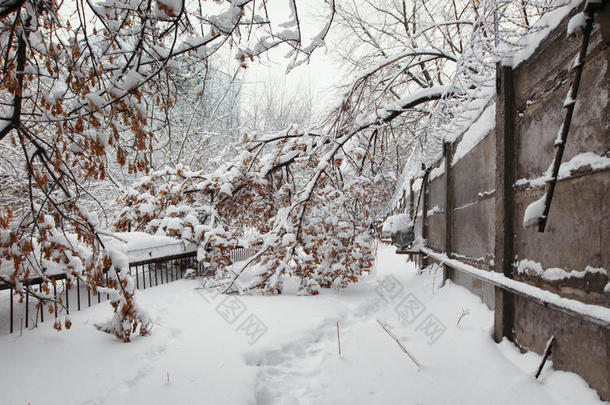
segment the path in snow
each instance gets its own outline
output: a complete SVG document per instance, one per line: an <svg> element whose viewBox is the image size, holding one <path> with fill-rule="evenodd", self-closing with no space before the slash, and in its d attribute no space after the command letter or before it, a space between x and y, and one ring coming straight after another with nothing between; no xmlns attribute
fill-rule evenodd
<svg viewBox="0 0 610 405"><path fill-rule="evenodd" d="M256 389L257 404L399 404L453 404L457 403L480 404L492 403L551 404L598 403L597 394L588 388L582 379L574 374L555 371L547 364L540 380L534 380L533 374L539 364L540 356L533 354L522 355L508 341L496 346L491 338L493 315L478 298L454 284L438 290L440 274L424 273L418 276L415 268L406 264L404 258L389 253L384 246L378 265L379 273L367 282L380 294L373 294L350 314L329 318L305 335L274 350L248 357L248 363L259 367ZM387 326L424 367L419 369L380 326L377 319ZM426 318L439 320L438 329L447 328L443 333L426 335ZM342 357L337 354L336 319L340 319L342 342ZM390 293L378 284L385 279L398 287ZM464 308L470 312L456 325ZM421 313L416 319L411 320L412 313Z"/></svg>
<svg viewBox="0 0 610 405"><path fill-rule="evenodd" d="M57 333L49 323L18 336L0 336L0 387L2 404L245 404L436 404L451 403L590 404L599 403L596 394L576 374L554 371L547 365L539 382L532 377L541 357L534 354L521 355L510 343L496 345L490 337L493 315L477 298L460 287L450 285L440 289L432 274L416 275L415 269L389 247L381 247L377 273L343 291L325 291L317 297L281 296L214 297L198 289L199 281L183 280L137 293L138 303L148 310L156 324L151 336L136 338L128 345L94 329L93 323L107 320L111 314L110 305L102 304L72 315L73 329ZM252 344L240 326L251 314L264 323L267 331ZM431 339L419 325L433 315L447 330L432 345L426 342ZM394 309L407 297L418 306L419 316L410 323L403 320ZM420 371L377 323L380 319L424 366ZM231 301L242 311L237 319L224 320L221 309ZM337 354L336 321L341 327L342 357ZM462 308L471 312L456 326Z"/></svg>

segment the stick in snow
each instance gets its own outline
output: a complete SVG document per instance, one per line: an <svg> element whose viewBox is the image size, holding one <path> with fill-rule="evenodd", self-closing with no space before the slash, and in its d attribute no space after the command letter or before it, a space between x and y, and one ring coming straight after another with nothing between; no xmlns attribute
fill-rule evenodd
<svg viewBox="0 0 610 405"><path fill-rule="evenodd" d="M458 320L456 326L459 326L459 324L462 318L470 314L469 310L467 309L462 309L462 311L461 315L460 315Z"/></svg>
<svg viewBox="0 0 610 405"><path fill-rule="evenodd" d="M341 347L340 336L338 320L336 324L337 330L338 347L338 351L340 357L341 355Z"/></svg>
<svg viewBox="0 0 610 405"><path fill-rule="evenodd" d="M548 341L545 350L544 355L542 361L539 366L537 372L535 376L536 380L540 375L542 370L548 358L552 353L552 346L555 340L554 334Z"/></svg>
<svg viewBox="0 0 610 405"><path fill-rule="evenodd" d="M415 363L418 368L421 368L422 366L415 358L414 356L410 354L407 350L393 334L377 319L377 321L379 324L383 329L399 346L404 353L408 355L411 360Z"/></svg>

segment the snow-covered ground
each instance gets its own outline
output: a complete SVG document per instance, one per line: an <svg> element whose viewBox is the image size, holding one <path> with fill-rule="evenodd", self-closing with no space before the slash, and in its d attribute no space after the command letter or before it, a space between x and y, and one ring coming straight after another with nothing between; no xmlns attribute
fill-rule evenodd
<svg viewBox="0 0 610 405"><path fill-rule="evenodd" d="M533 376L541 357L531 353L523 355L510 343L495 344L491 337L493 315L476 296L455 285L438 288L439 273L427 272L417 275L416 270L404 257L393 254L393 248L381 246L375 273L356 285L341 291L328 291L314 297L303 297L287 294L280 296L215 296L199 288L200 280L182 280L137 293L138 302L148 310L156 323L151 336L139 337L127 345L97 330L92 325L110 318L110 306L103 304L72 315L73 326L70 331L56 332L50 323L24 333L0 337L0 403L5 404L329 404L591 404L600 402L596 393L577 375L553 370L548 363L538 381ZM418 368L379 323L389 330L422 366ZM340 329L342 355L338 354L337 321ZM469 313L456 325L465 310Z"/></svg>

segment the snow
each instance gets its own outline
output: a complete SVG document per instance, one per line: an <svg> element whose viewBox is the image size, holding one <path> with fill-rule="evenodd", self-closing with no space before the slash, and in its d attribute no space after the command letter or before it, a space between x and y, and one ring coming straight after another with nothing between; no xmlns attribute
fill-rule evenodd
<svg viewBox="0 0 610 405"><path fill-rule="evenodd" d="M572 90L571 87L567 94L563 104L563 108L566 108L570 106L575 104L576 100L573 98L572 97Z"/></svg>
<svg viewBox="0 0 610 405"><path fill-rule="evenodd" d="M10 107L12 108L5 109L5 112L4 117L0 117L0 131L4 131L12 122L10 117L14 114L13 113L14 108Z"/></svg>
<svg viewBox="0 0 610 405"><path fill-rule="evenodd" d="M224 12L220 14L210 16L209 19L210 22L223 33L228 34L232 32L236 25L242 17L242 9L237 5L233 4L231 7Z"/></svg>
<svg viewBox="0 0 610 405"><path fill-rule="evenodd" d="M276 34L277 37L283 40L290 41L297 41L299 40L299 36L298 31L289 29L285 29L277 33Z"/></svg>
<svg viewBox="0 0 610 405"><path fill-rule="evenodd" d="M423 179L421 178L417 178L413 183L413 191L414 193L418 192L421 188L422 187Z"/></svg>
<svg viewBox="0 0 610 405"><path fill-rule="evenodd" d="M436 86L428 88L422 89L403 97L396 101L384 107L377 110L377 114L383 121L389 117L395 112L401 112L410 107L415 102L421 99L438 96L441 96L445 94L450 90L450 86Z"/></svg>
<svg viewBox="0 0 610 405"><path fill-rule="evenodd" d="M93 109L95 109L100 108L104 106L106 102L106 100L98 94L94 93L90 93L85 96L87 100L90 104Z"/></svg>
<svg viewBox="0 0 610 405"><path fill-rule="evenodd" d="M480 116L467 130L462 137L455 150L451 164L452 167L471 150L492 131L495 129L495 103L492 104L488 105Z"/></svg>
<svg viewBox="0 0 610 405"><path fill-rule="evenodd" d="M51 87L50 91L46 94L45 93L45 98L51 102L54 102L61 98L65 96L66 92L68 91L68 87L66 83L60 80L58 80L53 83L52 89Z"/></svg>
<svg viewBox="0 0 610 405"><path fill-rule="evenodd" d="M535 226L539 223L543 216L545 207L546 193L539 198L539 199L528 205L524 213L523 226L527 228L528 227Z"/></svg>
<svg viewBox="0 0 610 405"><path fill-rule="evenodd" d="M230 197L232 197L232 184L230 183L224 183L221 188L220 191L221 194L224 194Z"/></svg>
<svg viewBox="0 0 610 405"><path fill-rule="evenodd" d="M575 33L577 29L579 29L584 30L586 25L586 16L582 12L575 15L569 20L567 28L567 35L569 36Z"/></svg>
<svg viewBox="0 0 610 405"><path fill-rule="evenodd" d="M358 72L354 76L354 82L359 78L363 78L367 77L389 65L406 58L417 56L438 56L455 61L458 57L454 54L438 48L414 48L401 53L383 58L378 62L371 66Z"/></svg>
<svg viewBox="0 0 610 405"><path fill-rule="evenodd" d="M535 27L527 36L523 37L519 44L523 48L512 56L512 65L514 69L521 63L529 58L535 51L538 47L540 43L553 29L557 27L560 23L570 12L574 8L582 4L582 0L570 0L566 5L546 13L536 22Z"/></svg>
<svg viewBox="0 0 610 405"><path fill-rule="evenodd" d="M444 164L444 157L439 164L439 167L436 167L432 169L429 175L429 181L431 181L443 175L445 171Z"/></svg>
<svg viewBox="0 0 610 405"><path fill-rule="evenodd" d="M610 158L605 156L600 156L592 152L585 152L575 156L568 161L561 163L558 175L558 180L569 178L573 175L574 172L588 168L591 170L596 171L602 170L610 168ZM523 178L516 181L514 185L519 186L539 187L544 186L552 174L552 169L553 165L552 163L542 176L534 179L529 179Z"/></svg>
<svg viewBox="0 0 610 405"><path fill-rule="evenodd" d="M178 15L180 12L182 8L183 0L157 0L158 4L162 7L163 7L165 12L169 17L173 17Z"/></svg>
<svg viewBox="0 0 610 405"><path fill-rule="evenodd" d="M602 268L595 268L587 265L584 270L580 271L575 270L569 271L559 268L552 268L544 269L540 263L527 259L523 259L517 263L517 270L518 274L533 275L538 276L548 281L559 281L571 278L583 278L588 274L596 274L607 275L607 271Z"/></svg>
<svg viewBox="0 0 610 405"><path fill-rule="evenodd" d="M388 232L392 233L396 232L400 230L408 229L412 225L412 221L410 217L406 214L399 214L393 215L387 218L383 225L382 232Z"/></svg>
<svg viewBox="0 0 610 405"><path fill-rule="evenodd" d="M126 243L126 252L130 262L139 261L188 252L192 252L196 251L196 246L186 245L184 241L162 235L152 235L142 232L119 232L111 235L115 236L102 235L102 239L106 245L121 245Z"/></svg>
<svg viewBox="0 0 610 405"><path fill-rule="evenodd" d="M563 142L563 138L562 140L563 134L564 124L562 123L557 133L556 138L554 142L554 146L558 146L562 144Z"/></svg>
<svg viewBox="0 0 610 405"><path fill-rule="evenodd" d="M393 229L393 218L394 217L390 216L384 222L382 226L382 233L384 234L391 233Z"/></svg>
<svg viewBox="0 0 610 405"><path fill-rule="evenodd" d="M429 217L434 215L439 214L444 212L444 210L443 210L436 205L433 208L427 211L427 216Z"/></svg>
<svg viewBox="0 0 610 405"><path fill-rule="evenodd" d="M289 234L285 234L282 239L282 245L287 246L288 246L295 243L296 241L296 235L292 233L287 233Z"/></svg>
<svg viewBox="0 0 610 405"><path fill-rule="evenodd" d="M492 339L493 313L477 297L461 287L451 284L439 289L440 272L431 269L420 274L390 247L381 246L375 274L348 289L337 291L322 291L319 296L305 297L286 294L279 296L221 296L201 289L199 280L182 280L137 293L138 302L150 311L155 325L150 336L136 338L129 344L121 343L111 336L97 331L93 324L110 318L111 308L107 305L98 305L84 311L71 313L72 329L57 333L48 322L25 333L0 337L2 392L3 403L64 404L226 403L231 404L386 404L412 403L439 404L461 403L532 404L601 404L596 393L576 374L554 370L548 361L538 381L533 376L542 357L534 353L521 354L510 342L494 343ZM264 323L263 334L254 343L240 326L253 316ZM380 326L378 319L423 366L420 370ZM228 299L243 313L232 322L225 321ZM419 314L404 311L408 303L418 304ZM338 355L337 322L339 326L342 354ZM438 321L436 329L425 329L431 320ZM469 313L456 325L464 309Z"/></svg>
<svg viewBox="0 0 610 405"><path fill-rule="evenodd" d="M399 214L394 217L393 222L393 230L396 231L402 230L407 228L413 225L411 218L406 214Z"/></svg>

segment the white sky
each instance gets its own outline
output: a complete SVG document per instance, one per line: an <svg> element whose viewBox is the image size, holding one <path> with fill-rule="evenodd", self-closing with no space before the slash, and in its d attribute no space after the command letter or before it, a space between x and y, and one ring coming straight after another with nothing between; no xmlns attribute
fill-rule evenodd
<svg viewBox="0 0 610 405"><path fill-rule="evenodd" d="M345 79L336 63L333 62L325 47L320 47L314 51L310 62L293 69L286 77L286 87L291 91L297 92L299 88L310 86L314 94L314 103L317 107L318 112L335 105L338 100L336 87ZM286 46L281 46L249 64L245 77L246 83L257 82L267 82L269 86L273 86L275 81L286 75L286 68L290 61L286 56L291 49ZM302 0L297 2L298 11L304 45L306 46L311 40L323 27L330 13L328 5L322 0ZM268 10L272 21L284 22L289 19L290 10L288 0L271 0L268 4ZM332 26L329 36L334 32ZM247 85L243 91L248 92Z"/></svg>

